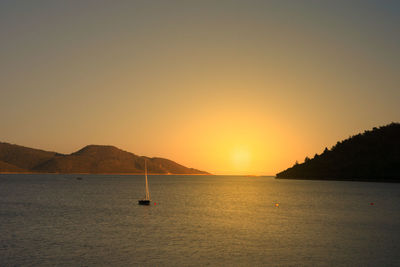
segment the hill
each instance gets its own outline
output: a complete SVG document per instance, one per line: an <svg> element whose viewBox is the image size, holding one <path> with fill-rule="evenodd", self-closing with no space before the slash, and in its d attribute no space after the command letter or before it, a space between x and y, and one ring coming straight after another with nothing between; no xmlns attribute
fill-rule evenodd
<svg viewBox="0 0 400 267"><path fill-rule="evenodd" d="M142 157L129 152L124 151L113 146L91 145L87 146L76 152L67 155L35 149L4 143L0 143L0 172L26 172L49 173L91 173L95 174L118 173L144 173L144 159L147 159L148 172L160 174L208 174L208 173L191 168L186 167L167 159Z"/></svg>
<svg viewBox="0 0 400 267"><path fill-rule="evenodd" d="M34 149L22 146L6 143L0 142L0 161L5 163L10 164L20 169L29 170L38 165L42 163L47 161L55 156L57 154L54 152L50 152L37 149ZM0 169L1 172L4 169Z"/></svg>
<svg viewBox="0 0 400 267"><path fill-rule="evenodd" d="M2 170L2 172L8 172L12 173L17 172L27 172L27 170L22 169L14 165L10 164L6 162L0 161L0 170Z"/></svg>
<svg viewBox="0 0 400 267"><path fill-rule="evenodd" d="M338 143L329 150L327 147L321 155L316 154L312 159L306 158L304 163L295 165L277 174L276 178L310 179L333 180L349 180L393 182L400 182L400 123L393 123L388 125L377 128L358 134Z"/></svg>

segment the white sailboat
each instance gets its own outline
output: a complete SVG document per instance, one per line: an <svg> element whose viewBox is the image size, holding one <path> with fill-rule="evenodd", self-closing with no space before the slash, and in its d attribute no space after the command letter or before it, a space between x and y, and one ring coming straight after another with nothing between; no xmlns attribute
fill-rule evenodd
<svg viewBox="0 0 400 267"><path fill-rule="evenodd" d="M144 198L145 199L142 199L138 200L138 204L141 205L149 205L151 200L148 186L147 173L147 164L146 164L147 162L145 158L145 182L146 194Z"/></svg>

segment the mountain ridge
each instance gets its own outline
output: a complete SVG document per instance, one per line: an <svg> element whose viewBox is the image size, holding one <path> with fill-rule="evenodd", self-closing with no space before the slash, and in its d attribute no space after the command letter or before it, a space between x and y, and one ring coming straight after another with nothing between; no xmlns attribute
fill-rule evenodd
<svg viewBox="0 0 400 267"><path fill-rule="evenodd" d="M331 149L325 148L324 152L320 155L316 154L312 159L306 157L304 162L300 164L297 163L291 167L277 174L275 178L300 179L332 180L367 181L396 182L400 182L400 123L393 123L360 133L342 141L337 142Z"/></svg>
<svg viewBox="0 0 400 267"><path fill-rule="evenodd" d="M133 153L122 150L114 146L106 145L88 145L79 150L69 154L63 154L6 143L0 141L0 172L15 173L24 173L28 172L37 173L67 173L114 174L139 174L144 172L144 160L147 159L147 167L149 174L210 174L193 168L189 168L167 159L156 157L152 158L137 155Z"/></svg>

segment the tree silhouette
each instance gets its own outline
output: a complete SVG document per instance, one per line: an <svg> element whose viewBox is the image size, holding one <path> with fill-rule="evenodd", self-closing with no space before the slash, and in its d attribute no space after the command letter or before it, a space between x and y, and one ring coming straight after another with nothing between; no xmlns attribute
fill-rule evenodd
<svg viewBox="0 0 400 267"><path fill-rule="evenodd" d="M296 164L290 168L277 174L277 178L325 179L356 180L391 181L396 182L400 182L400 123L393 123L379 128L375 127L371 130L351 137L345 140L337 142L330 151L326 146L321 155L316 154L312 160L306 157L304 163L300 164Z"/></svg>

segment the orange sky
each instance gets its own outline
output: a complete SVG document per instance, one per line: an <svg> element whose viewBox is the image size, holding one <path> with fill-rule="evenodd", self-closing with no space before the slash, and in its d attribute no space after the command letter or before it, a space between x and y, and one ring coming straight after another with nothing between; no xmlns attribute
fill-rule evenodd
<svg viewBox="0 0 400 267"><path fill-rule="evenodd" d="M394 2L361 2L335 1L322 3L306 1L204 1L86 1L56 2L50 1L1 1L0 6L0 32L3 37L0 46L0 116L1 122L0 141L9 142L68 154L88 144L108 144L141 155L166 157L184 165L219 174L261 174L272 175L328 147L358 132L399 120L400 40L398 29L400 25L399 4Z"/></svg>

